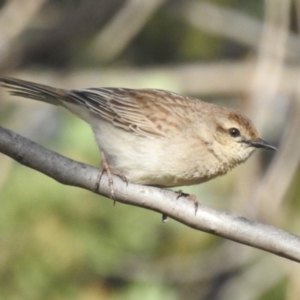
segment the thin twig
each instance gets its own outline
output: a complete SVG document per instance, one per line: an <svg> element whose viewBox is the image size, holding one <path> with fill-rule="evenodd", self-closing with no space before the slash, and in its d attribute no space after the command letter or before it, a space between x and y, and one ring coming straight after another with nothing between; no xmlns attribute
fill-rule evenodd
<svg viewBox="0 0 300 300"><path fill-rule="evenodd" d="M129 0L124 3L124 5L113 18L105 27L95 39L92 44L88 49L90 56L93 56L96 60L100 59L104 61L109 61L114 59L131 41L144 26L151 16L165 0L150 0L146 1L134 0Z"/></svg>
<svg viewBox="0 0 300 300"><path fill-rule="evenodd" d="M0 26L1 30L0 35L0 65L2 64L11 49L11 45L15 38L26 28L27 24L31 21L33 16L39 9L43 5L46 0L11 0L6 2L0 13Z"/></svg>
<svg viewBox="0 0 300 300"><path fill-rule="evenodd" d="M185 2L181 10L186 21L199 30L204 31L223 37L231 39L239 43L252 48L253 49L259 51L259 42L263 26L263 22L239 11L231 8L226 8L207 1L191 1L186 3ZM300 56L300 42L298 36L290 31L287 38L287 57L290 59L295 59L299 60Z"/></svg>

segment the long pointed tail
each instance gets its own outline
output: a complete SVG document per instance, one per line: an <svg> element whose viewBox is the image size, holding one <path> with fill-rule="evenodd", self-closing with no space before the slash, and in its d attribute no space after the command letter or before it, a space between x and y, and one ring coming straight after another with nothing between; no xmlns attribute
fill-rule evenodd
<svg viewBox="0 0 300 300"><path fill-rule="evenodd" d="M49 103L55 105L62 105L62 101L68 101L67 95L68 97L67 91L60 89L55 88L45 85L35 83L18 79L10 78L0 78L0 82L2 86L9 89L11 95L23 97L36 100L43 102Z"/></svg>

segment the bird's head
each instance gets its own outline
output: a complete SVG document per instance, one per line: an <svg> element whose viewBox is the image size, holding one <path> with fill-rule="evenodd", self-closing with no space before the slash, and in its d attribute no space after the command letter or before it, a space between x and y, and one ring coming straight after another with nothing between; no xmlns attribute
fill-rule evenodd
<svg viewBox="0 0 300 300"><path fill-rule="evenodd" d="M262 148L272 150L276 150L276 148L260 138L256 129L250 120L238 111L227 111L223 114L219 115L216 121L216 125L215 132L213 137L214 141L212 148L216 156L231 167L243 162L253 153L256 148Z"/></svg>

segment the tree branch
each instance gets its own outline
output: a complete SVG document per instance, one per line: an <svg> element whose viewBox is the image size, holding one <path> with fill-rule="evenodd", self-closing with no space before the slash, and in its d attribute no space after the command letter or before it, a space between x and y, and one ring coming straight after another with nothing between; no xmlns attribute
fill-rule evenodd
<svg viewBox="0 0 300 300"><path fill-rule="evenodd" d="M300 237L291 234L271 226L252 221L242 217L218 211L200 204L195 215L195 206L193 202L187 198L183 197L177 198L177 194L171 191L148 186L143 186L129 183L127 186L119 177L114 177L114 186L116 201L145 208L165 214L174 219L192 228L210 233L247 245L264 250L300 263ZM80 187L93 192L98 172L98 169L69 159L47 149L9 130L0 127L0 151L10 157L22 164L45 174L63 184ZM99 194L107 196L111 193L108 184L107 178L104 174L100 185Z"/></svg>

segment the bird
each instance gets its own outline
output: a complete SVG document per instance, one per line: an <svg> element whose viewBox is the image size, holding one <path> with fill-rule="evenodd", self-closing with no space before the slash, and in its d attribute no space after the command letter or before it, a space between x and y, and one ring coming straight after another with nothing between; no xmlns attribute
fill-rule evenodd
<svg viewBox="0 0 300 300"><path fill-rule="evenodd" d="M113 175L118 176L125 181L137 184L154 186L166 188L199 184L225 174L238 165L246 161L257 148L276 150L276 148L261 138L251 120L238 110L228 108L169 91L157 89L136 89L107 87L75 89L63 89L23 80L5 77L0 79L1 85L9 89L11 95L32 99L62 107L68 110L88 123L91 127L102 155L102 163L98 178L99 184L103 173L107 173L111 190L111 197L114 198Z"/></svg>

